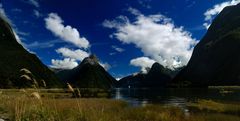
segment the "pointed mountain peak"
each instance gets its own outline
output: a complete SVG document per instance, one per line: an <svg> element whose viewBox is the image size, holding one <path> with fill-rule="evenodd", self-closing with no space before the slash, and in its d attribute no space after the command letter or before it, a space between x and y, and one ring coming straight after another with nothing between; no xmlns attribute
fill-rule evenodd
<svg viewBox="0 0 240 121"><path fill-rule="evenodd" d="M155 62L152 66L150 70L148 71L150 72L154 72L159 71L163 72L167 70L165 67L157 62Z"/></svg>
<svg viewBox="0 0 240 121"><path fill-rule="evenodd" d="M99 64L99 60L95 54L94 54L90 55L90 56L85 58L82 63L85 64L98 65Z"/></svg>
<svg viewBox="0 0 240 121"><path fill-rule="evenodd" d="M155 62L152 66L151 68L159 68L163 69L165 67L157 62Z"/></svg>

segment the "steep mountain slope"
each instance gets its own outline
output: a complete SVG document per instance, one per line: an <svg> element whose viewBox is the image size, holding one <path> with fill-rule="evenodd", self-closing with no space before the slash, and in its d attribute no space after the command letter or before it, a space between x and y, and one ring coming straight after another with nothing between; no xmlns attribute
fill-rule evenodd
<svg viewBox="0 0 240 121"><path fill-rule="evenodd" d="M59 80L53 72L48 69L37 57L36 55L32 54L27 51L18 43L10 26L4 19L0 17L0 68L0 88L7 88L18 87L18 86L20 75L19 71L23 68L26 68L32 72L35 77L37 81L44 80L45 80L47 87L56 87L61 85L60 81Z"/></svg>
<svg viewBox="0 0 240 121"><path fill-rule="evenodd" d="M192 56L188 64L176 77L173 81L174 85L182 86L205 87L209 85L240 85L240 38L240 4L237 5L226 7L215 19L210 27L208 31L201 41L197 44L195 48Z"/></svg>
<svg viewBox="0 0 240 121"><path fill-rule="evenodd" d="M105 70L98 62L98 60L95 55L91 55L91 56L86 58L82 61L80 65L75 68L71 70L66 70L58 72L57 74L61 79L63 81L68 82L72 84L77 87L84 88L97 88L108 89L114 87L116 80L107 72Z"/></svg>

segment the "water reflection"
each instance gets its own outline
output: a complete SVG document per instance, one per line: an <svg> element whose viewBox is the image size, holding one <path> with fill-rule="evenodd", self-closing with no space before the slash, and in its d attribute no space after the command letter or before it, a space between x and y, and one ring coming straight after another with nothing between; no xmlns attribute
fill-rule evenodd
<svg viewBox="0 0 240 121"><path fill-rule="evenodd" d="M194 102L198 100L199 99L208 99L222 101L228 101L235 102L240 101L240 89L232 89L233 93L231 93L223 95L220 93L219 89L141 89L117 88L112 91L112 98L120 100L123 100L127 102L132 106L144 106L147 104L163 104L173 106L177 106L184 110L185 114L188 115L187 102L191 101Z"/></svg>

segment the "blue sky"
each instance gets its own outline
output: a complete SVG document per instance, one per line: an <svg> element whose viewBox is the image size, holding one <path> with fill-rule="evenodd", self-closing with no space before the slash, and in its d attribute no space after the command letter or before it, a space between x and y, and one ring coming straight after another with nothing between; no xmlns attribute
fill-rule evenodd
<svg viewBox="0 0 240 121"><path fill-rule="evenodd" d="M239 0L180 0L90 0L2 0L0 6L0 13L8 19L12 25L23 46L31 52L35 53L42 61L42 62L50 67L72 68L76 66L82 59L90 54L96 54L100 60L101 63L114 77L119 78L140 71L144 71L145 67L151 66L153 62L158 62L167 67L172 69L186 64L191 56L193 48L196 44L204 35L213 18L227 5L234 5L240 2Z"/></svg>

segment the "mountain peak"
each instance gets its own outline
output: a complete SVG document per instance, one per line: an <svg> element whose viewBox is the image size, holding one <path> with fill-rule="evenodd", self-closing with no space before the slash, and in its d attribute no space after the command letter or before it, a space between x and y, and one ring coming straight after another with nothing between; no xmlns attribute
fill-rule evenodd
<svg viewBox="0 0 240 121"><path fill-rule="evenodd" d="M98 65L99 63L99 61L96 55L94 54L90 55L90 56L85 58L82 63L85 64Z"/></svg>
<svg viewBox="0 0 240 121"><path fill-rule="evenodd" d="M163 70L164 68L165 67L157 62L156 62L152 65L151 69L159 69Z"/></svg>
<svg viewBox="0 0 240 121"><path fill-rule="evenodd" d="M62 81L67 81L77 87L88 88L95 88L108 89L114 86L114 84L116 81L99 63L98 59L96 55L90 55L90 56L85 58L80 65L75 68L71 70L66 70L57 72L57 74Z"/></svg>

